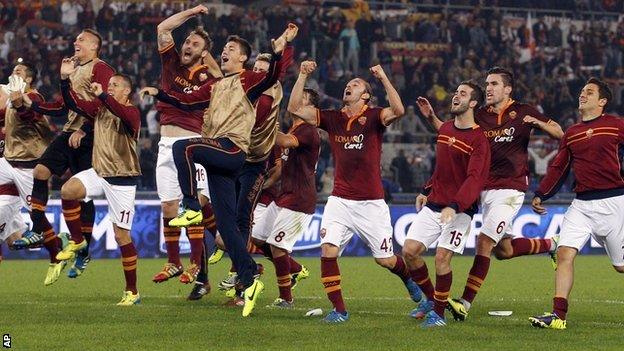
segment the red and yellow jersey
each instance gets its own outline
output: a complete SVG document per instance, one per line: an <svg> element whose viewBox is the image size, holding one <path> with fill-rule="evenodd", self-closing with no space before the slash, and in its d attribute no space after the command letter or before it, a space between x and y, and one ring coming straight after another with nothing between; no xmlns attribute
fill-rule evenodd
<svg viewBox="0 0 624 351"><path fill-rule="evenodd" d="M510 100L509 104L498 114L494 112L488 107L483 107L476 112L475 121L482 129L490 143L491 153L491 166L489 178L485 186L486 189L514 189L524 192L528 190L528 178L529 174L528 163L528 146L532 130L536 126L523 122L524 117L531 116L546 123L550 120L532 106Z"/></svg>
<svg viewBox="0 0 624 351"><path fill-rule="evenodd" d="M317 121L318 127L328 132L330 146L335 165L334 187L332 195L351 200L373 200L385 198L381 178L381 150L383 139L383 134L386 128L381 120L381 114L382 108L371 108L364 106L363 110L350 118L340 110L319 110Z"/></svg>

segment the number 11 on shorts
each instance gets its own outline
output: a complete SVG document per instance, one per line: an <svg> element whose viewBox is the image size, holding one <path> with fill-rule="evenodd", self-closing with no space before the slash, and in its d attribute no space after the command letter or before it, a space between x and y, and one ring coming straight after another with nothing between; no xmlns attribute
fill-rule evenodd
<svg viewBox="0 0 624 351"><path fill-rule="evenodd" d="M132 212L128 211L125 210L120 212L121 216L121 222L123 222L127 224L129 221L130 213Z"/></svg>

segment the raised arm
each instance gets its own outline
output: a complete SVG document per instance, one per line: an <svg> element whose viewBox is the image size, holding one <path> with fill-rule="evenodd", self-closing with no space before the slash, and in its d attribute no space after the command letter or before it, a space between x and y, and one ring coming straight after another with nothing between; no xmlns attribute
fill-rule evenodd
<svg viewBox="0 0 624 351"><path fill-rule="evenodd" d="M199 110L203 110L208 108L210 104L212 86L218 80L214 79L214 80L207 82L198 89L188 94L171 91L167 92L154 87L145 87L140 90L139 95L143 98L147 95L153 96L158 100L171 105L179 109L187 111Z"/></svg>
<svg viewBox="0 0 624 351"><path fill-rule="evenodd" d="M185 22L190 18L195 16L199 14L204 14L208 13L208 9L204 5L199 5L195 7L175 14L169 17L160 23L157 27L157 35L158 49L162 50L174 44L173 36L172 35L172 31L177 28Z"/></svg>
<svg viewBox="0 0 624 351"><path fill-rule="evenodd" d="M25 94L24 101L24 106L36 112L41 114L56 117L67 116L68 110L62 100L58 100L50 102L41 101L39 102L30 100Z"/></svg>
<svg viewBox="0 0 624 351"><path fill-rule="evenodd" d="M24 101L24 96L28 96L29 99L33 102L40 102L44 100L41 95L35 91L31 91L31 92L23 94L19 92L12 92L10 96L12 105L17 111L17 117L23 120L30 120L43 118L42 114L38 112L31 109L26 108Z"/></svg>
<svg viewBox="0 0 624 351"><path fill-rule="evenodd" d="M261 96L263 92L272 87L291 63L293 55L293 48L287 44L297 36L298 28L295 24L289 23L287 28L279 38L272 40L273 54L271 58L269 69L266 73L260 72L244 71L245 80L243 86L250 101L253 103Z"/></svg>
<svg viewBox="0 0 624 351"><path fill-rule="evenodd" d="M317 126L317 122L318 109L310 105L303 106L303 97L305 84L308 77L316 68L316 63L313 61L305 61L301 63L299 75L293 87L287 107L287 111L299 117L307 123Z"/></svg>
<svg viewBox="0 0 624 351"><path fill-rule="evenodd" d="M542 114L541 112L534 107L526 104L527 113L523 118L523 122L530 124L535 128L539 128L545 132L554 139L560 140L563 137L564 133L561 127L558 123Z"/></svg>
<svg viewBox="0 0 624 351"><path fill-rule="evenodd" d="M119 102L111 95L103 91L102 86L97 83L91 83L91 91L108 110L116 116L120 118L123 123L133 136L138 138L140 131L140 112L135 106L129 105L125 105Z"/></svg>
<svg viewBox="0 0 624 351"><path fill-rule="evenodd" d="M219 65L209 52L203 59L203 64L207 67L208 71L212 77L216 78L220 78L224 76L221 70Z"/></svg>
<svg viewBox="0 0 624 351"><path fill-rule="evenodd" d="M416 103L420 111L432 127L437 131L439 130L443 123L436 115L429 101L424 97L418 97Z"/></svg>
<svg viewBox="0 0 624 351"><path fill-rule="evenodd" d="M390 106L383 109L381 113L381 121L386 126L390 125L394 121L404 115L405 110L399 94L393 86L380 65L377 65L370 68L370 72L381 82L385 90Z"/></svg>
<svg viewBox="0 0 624 351"><path fill-rule="evenodd" d="M525 116L523 120L526 123L530 123L537 127L545 132L554 139L560 140L564 136L564 132L561 127L558 123L551 119L544 121L538 119L532 116Z"/></svg>
<svg viewBox="0 0 624 351"><path fill-rule="evenodd" d="M61 79L61 91L65 105L70 109L77 112L81 115L90 119L94 119L99 109L102 105L98 100L90 101L82 100L72 91L71 86L69 79Z"/></svg>

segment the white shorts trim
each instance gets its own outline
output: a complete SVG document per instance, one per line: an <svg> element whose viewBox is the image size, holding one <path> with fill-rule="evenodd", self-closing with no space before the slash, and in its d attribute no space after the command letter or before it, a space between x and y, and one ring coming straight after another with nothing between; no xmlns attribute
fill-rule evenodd
<svg viewBox="0 0 624 351"><path fill-rule="evenodd" d="M412 223L406 236L406 240L414 240L422 243L427 250L433 243L437 241L437 247L444 248L459 254L463 253L467 241L470 234L471 222L471 217L464 213L458 213L450 223L444 225L440 220L440 212L435 212L428 207L425 207L418 213L416 218Z"/></svg>
<svg viewBox="0 0 624 351"><path fill-rule="evenodd" d="M111 184L97 174L93 168L91 168L77 174L72 177L78 179L82 183L86 190L86 196L84 201L90 201L95 197L104 196L108 203L108 214L112 222L119 227L127 230L131 230L133 219L135 212L134 203L135 205L136 186L116 185Z"/></svg>
<svg viewBox="0 0 624 351"><path fill-rule="evenodd" d="M571 247L580 250L592 236L604 248L614 266L624 266L624 195L620 196L603 199L593 200L582 200L574 199L565 214L561 228L559 246Z"/></svg>
<svg viewBox="0 0 624 351"><path fill-rule="evenodd" d="M28 169L14 168L3 156L0 160L0 184L8 184L12 183L17 187L23 206L30 210L30 199L33 187L33 169Z"/></svg>
<svg viewBox="0 0 624 351"><path fill-rule="evenodd" d="M361 201L349 200L334 196L329 196L321 223L321 244L331 244L340 248L342 252L355 232L367 244L375 258L387 258L394 255L392 238L393 232L388 205L382 199Z"/></svg>
<svg viewBox="0 0 624 351"><path fill-rule="evenodd" d="M253 221L251 234L253 238L266 242L272 232L274 225L276 219L279 212L279 208L274 201L267 205L261 204L259 203L257 204L253 214Z"/></svg>
<svg viewBox="0 0 624 351"><path fill-rule="evenodd" d="M310 224L314 215L301 212L294 211L287 208L279 208L279 212L274 222L274 225L270 237L265 241L269 244L292 253L293 248L299 237L303 234Z"/></svg>
<svg viewBox="0 0 624 351"><path fill-rule="evenodd" d="M483 216L483 224L480 229L482 233L488 236L497 243L504 237L509 237L513 236L512 229L512 224L514 219L517 215L523 204L525 196L525 193L519 191L514 189L494 189L481 192L481 204Z"/></svg>
<svg viewBox="0 0 624 351"><path fill-rule="evenodd" d="M9 195L0 195L0 245L6 241L8 237L17 232L23 232L28 229L28 227L24 220L20 211L22 204L20 197Z"/></svg>
<svg viewBox="0 0 624 351"><path fill-rule="evenodd" d="M177 172L173 158L172 147L175 142L179 140L184 140L192 138L201 137L199 134L195 136L179 137L161 137L158 146L158 153L156 169L156 182L159 199L163 202L177 200L182 200L182 195L179 184ZM195 163L196 173L197 187L200 193L209 199L210 197L208 190L207 174L203 166Z"/></svg>

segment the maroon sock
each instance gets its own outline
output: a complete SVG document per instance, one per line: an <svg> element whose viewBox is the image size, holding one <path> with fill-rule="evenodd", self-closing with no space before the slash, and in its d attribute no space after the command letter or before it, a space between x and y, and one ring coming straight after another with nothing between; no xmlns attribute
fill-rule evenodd
<svg viewBox="0 0 624 351"><path fill-rule="evenodd" d="M289 255L287 254L282 256L273 258L273 263L274 263L279 291L279 297L287 301L292 301L290 268L290 264Z"/></svg>
<svg viewBox="0 0 624 351"><path fill-rule="evenodd" d="M44 241L43 245L49 253L50 261L51 263L55 263L60 262L56 258L56 256L60 250L61 246L61 241L56 235L53 229L51 227L42 233L44 237Z"/></svg>
<svg viewBox="0 0 624 351"><path fill-rule="evenodd" d="M551 239L538 239L520 238L516 238L511 240L513 251L512 257L516 257L526 255L532 255L536 254L545 253L549 251L551 246Z"/></svg>
<svg viewBox="0 0 624 351"><path fill-rule="evenodd" d="M404 283L406 282L411 278L409 270L406 265L404 260L403 257L395 254L396 260L395 266L393 268L389 269L392 273L398 276Z"/></svg>
<svg viewBox="0 0 624 351"><path fill-rule="evenodd" d="M292 274L301 272L302 268L303 269L302 265L292 258L292 256L288 255L290 262L290 273Z"/></svg>
<svg viewBox="0 0 624 351"><path fill-rule="evenodd" d="M163 231L166 247L168 258L168 262L176 265L181 266L180 256L179 251L179 240L181 233L181 229L178 227L172 227L168 225L169 221L173 218L167 218L163 217Z"/></svg>
<svg viewBox="0 0 624 351"><path fill-rule="evenodd" d="M62 209L64 218L68 228L71 235L71 240L77 244L83 242L84 238L82 234L82 223L80 217L80 213L81 209L79 201L73 200L68 200L62 199Z"/></svg>
<svg viewBox="0 0 624 351"><path fill-rule="evenodd" d="M444 317L444 311L448 303L447 300L449 295L452 282L452 271L448 273L441 275L436 275L436 283L434 295L434 310L440 317Z"/></svg>
<svg viewBox="0 0 624 351"><path fill-rule="evenodd" d="M340 283L341 281L340 271L337 262L337 258L333 258L321 257L321 281L324 285L324 289L329 299L332 303L336 311L343 314L346 312L345 305L342 296Z"/></svg>
<svg viewBox="0 0 624 351"><path fill-rule="evenodd" d="M465 300L470 303L473 302L488 273L490 264L490 258L485 256L480 255L476 255L473 261L473 265L469 273L464 291L462 297Z"/></svg>
<svg viewBox="0 0 624 351"><path fill-rule="evenodd" d="M187 229L187 235L189 239L191 252L190 255L190 262L197 265L200 265L201 257L203 249L204 230L204 226L188 226Z"/></svg>
<svg viewBox="0 0 624 351"><path fill-rule="evenodd" d="M566 318L568 307L568 302L566 298L560 297L555 297L553 300L553 313L557 315L560 319L565 320Z"/></svg>
<svg viewBox="0 0 624 351"><path fill-rule="evenodd" d="M136 279L137 281L137 258L138 260L137 252L132 242L127 244L120 247L122 258L122 262L126 284L125 291L130 291L134 294L137 294Z"/></svg>
<svg viewBox="0 0 624 351"><path fill-rule="evenodd" d="M433 300L434 294L434 288L432 283L429 277L428 269L425 263L424 265L414 270L410 271L410 275L412 280L418 285L423 293L429 301Z"/></svg>
<svg viewBox="0 0 624 351"><path fill-rule="evenodd" d="M217 230L216 226L216 222L213 209L210 202L207 202L202 208L202 215L203 217L202 224L206 230L208 230L213 236L213 238L216 234Z"/></svg>

